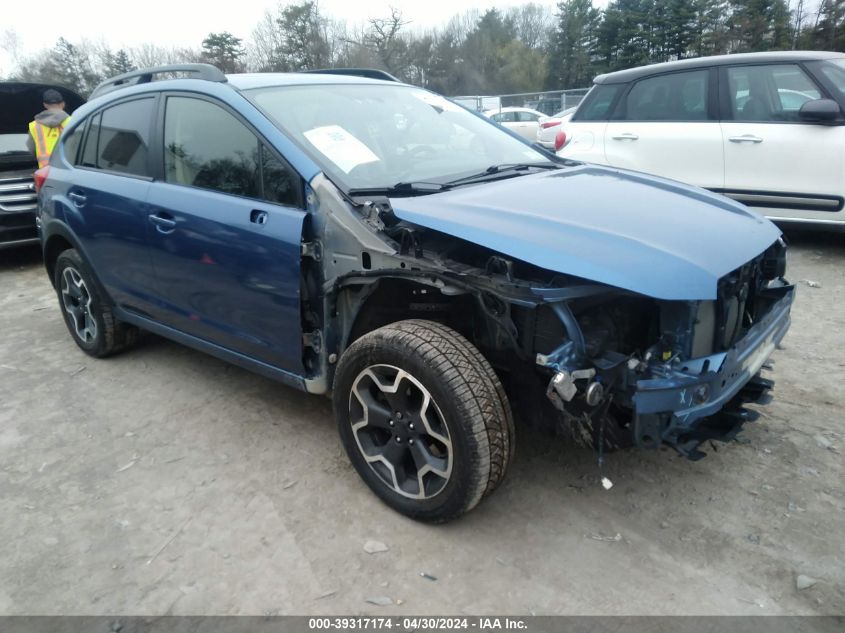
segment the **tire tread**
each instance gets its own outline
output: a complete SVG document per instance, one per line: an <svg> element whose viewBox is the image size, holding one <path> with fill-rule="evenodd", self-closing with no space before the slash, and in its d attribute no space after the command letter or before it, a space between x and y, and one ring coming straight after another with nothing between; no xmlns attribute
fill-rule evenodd
<svg viewBox="0 0 845 633"><path fill-rule="evenodd" d="M440 323L417 319L396 322L370 332L353 343L343 356L338 369L338 375L343 375L350 360L362 356L367 357L384 346L405 351L417 357L439 377L445 390L454 396L456 405L463 413L461 422L472 439L476 450L471 451L468 490L460 505L444 512L415 517L434 522L444 522L455 518L473 508L502 482L513 454L513 416L500 380L480 351L458 332ZM345 396L341 393L335 407Z"/></svg>

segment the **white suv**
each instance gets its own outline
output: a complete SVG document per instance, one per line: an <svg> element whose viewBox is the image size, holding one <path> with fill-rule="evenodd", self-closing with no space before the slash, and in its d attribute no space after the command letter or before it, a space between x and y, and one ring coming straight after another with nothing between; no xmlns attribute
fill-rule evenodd
<svg viewBox="0 0 845 633"><path fill-rule="evenodd" d="M728 55L676 61L601 75L564 129L568 139L558 155L577 160L641 171L701 186L738 200L773 219L784 222L845 225L845 115L845 53L810 52L779 52Z"/></svg>

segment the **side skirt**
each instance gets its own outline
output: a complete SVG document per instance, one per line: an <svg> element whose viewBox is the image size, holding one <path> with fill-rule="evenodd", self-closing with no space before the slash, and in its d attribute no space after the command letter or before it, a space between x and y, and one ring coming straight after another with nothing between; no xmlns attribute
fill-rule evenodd
<svg viewBox="0 0 845 633"><path fill-rule="evenodd" d="M840 196L834 196L819 194L791 193L726 189L711 189L714 193L718 193L753 208L758 207L805 211L837 212L842 210L845 204L845 200Z"/></svg>
<svg viewBox="0 0 845 633"><path fill-rule="evenodd" d="M121 320L163 337L213 356L219 359L303 391L307 391L306 382L303 377L278 368L263 362L257 361L239 353L182 332L149 319L136 313L115 307L116 316Z"/></svg>

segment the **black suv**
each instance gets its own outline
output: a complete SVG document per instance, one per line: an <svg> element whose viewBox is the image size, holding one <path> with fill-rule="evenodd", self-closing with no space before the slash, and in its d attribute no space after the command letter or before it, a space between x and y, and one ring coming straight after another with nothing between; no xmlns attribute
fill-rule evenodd
<svg viewBox="0 0 845 633"><path fill-rule="evenodd" d="M35 222L36 194L33 181L33 173L37 168L35 157L27 148L28 126L36 114L43 110L42 97L45 90L51 88L59 90L65 98L66 112L71 112L84 103L84 99L74 92L63 87L42 84L15 82L0 82L0 249L38 242Z"/></svg>

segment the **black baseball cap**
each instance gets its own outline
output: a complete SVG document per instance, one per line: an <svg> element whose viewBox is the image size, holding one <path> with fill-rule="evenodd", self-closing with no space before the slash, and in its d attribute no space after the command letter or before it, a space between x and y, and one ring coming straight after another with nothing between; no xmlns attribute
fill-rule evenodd
<svg viewBox="0 0 845 633"><path fill-rule="evenodd" d="M64 98L58 90L52 89L47 89L43 94L43 103L48 104L59 104L64 102Z"/></svg>

